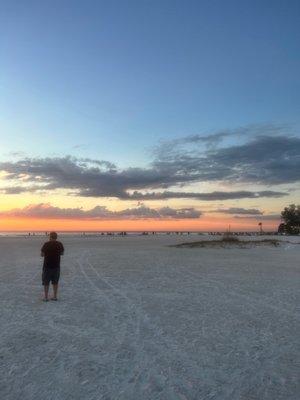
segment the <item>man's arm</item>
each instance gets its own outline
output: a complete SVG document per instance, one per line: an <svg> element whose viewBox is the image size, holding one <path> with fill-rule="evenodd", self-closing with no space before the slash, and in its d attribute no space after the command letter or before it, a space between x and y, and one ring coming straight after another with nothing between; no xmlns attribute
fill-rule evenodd
<svg viewBox="0 0 300 400"><path fill-rule="evenodd" d="M64 247L62 243L61 244L61 255L64 255Z"/></svg>
<svg viewBox="0 0 300 400"><path fill-rule="evenodd" d="M45 244L44 244L41 249L41 257L44 257L45 256L44 247L45 249Z"/></svg>

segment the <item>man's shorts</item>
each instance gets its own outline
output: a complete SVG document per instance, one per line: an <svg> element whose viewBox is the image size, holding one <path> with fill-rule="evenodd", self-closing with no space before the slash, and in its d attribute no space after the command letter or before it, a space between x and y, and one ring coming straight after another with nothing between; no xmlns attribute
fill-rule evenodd
<svg viewBox="0 0 300 400"><path fill-rule="evenodd" d="M42 279L42 284L48 286L50 282L53 284L57 284L59 280L60 274L60 268L43 268Z"/></svg>

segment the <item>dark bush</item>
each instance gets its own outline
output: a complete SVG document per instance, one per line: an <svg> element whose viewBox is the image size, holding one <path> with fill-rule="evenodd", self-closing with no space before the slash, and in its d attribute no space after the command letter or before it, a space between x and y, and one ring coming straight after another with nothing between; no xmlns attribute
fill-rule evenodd
<svg viewBox="0 0 300 400"><path fill-rule="evenodd" d="M281 214L282 218L284 221L284 225L283 227L281 223L278 229L282 232L285 232L289 234L299 234L300 232L300 205L291 204L290 206L284 208L284 209Z"/></svg>

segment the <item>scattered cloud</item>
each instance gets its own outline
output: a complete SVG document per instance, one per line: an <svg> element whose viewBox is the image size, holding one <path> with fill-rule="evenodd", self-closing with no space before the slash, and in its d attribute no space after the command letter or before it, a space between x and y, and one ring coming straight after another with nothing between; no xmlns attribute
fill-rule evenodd
<svg viewBox="0 0 300 400"><path fill-rule="evenodd" d="M153 161L153 166L158 170L168 175L172 175L181 177L185 176L186 180L203 182L212 181L220 181L234 183L251 183L267 185L293 183L300 180L300 138L291 136L257 136L243 144L239 145L233 145L212 150L200 151L196 148L185 152L181 148L159 154L157 159Z"/></svg>
<svg viewBox="0 0 300 400"><path fill-rule="evenodd" d="M27 155L22 151L11 151L9 154L9 156L19 158L19 157L23 157Z"/></svg>
<svg viewBox="0 0 300 400"><path fill-rule="evenodd" d="M227 214L231 214L248 215L252 215L259 216L263 215L263 212L257 209L250 209L234 207L230 207L232 208L223 209L219 209L211 211L214 212Z"/></svg>
<svg viewBox="0 0 300 400"><path fill-rule="evenodd" d="M12 186L0 188L0 193L3 194L20 194L26 192L31 193L35 192L36 193L45 193L51 188L50 185L40 185L42 186L35 185L23 186L25 185L21 186Z"/></svg>
<svg viewBox="0 0 300 400"><path fill-rule="evenodd" d="M97 206L89 210L85 210L81 208L62 208L54 206L48 203L42 203L38 204L32 204L22 208L17 208L0 212L0 218L8 218L12 217L25 218L60 219L103 220L126 219L172 219L176 220L185 219L196 219L201 217L202 213L194 208L181 208L177 209L166 207L155 209L142 205L134 208L130 208L119 211L112 211L103 206Z"/></svg>
<svg viewBox="0 0 300 400"><path fill-rule="evenodd" d="M150 192L142 193L135 190L132 194L128 194L128 199L137 200L160 200L176 198L187 199L187 198L208 201L229 200L233 199L256 198L262 198L264 197L277 198L289 195L285 192L273 191L267 190L269 191L259 191L255 192L247 191L231 191L223 192L225 191L203 192L176 192L172 191L154 192Z"/></svg>
<svg viewBox="0 0 300 400"><path fill-rule="evenodd" d="M221 144L226 139L240 138L245 140L261 136L274 136L282 134L283 131L287 131L288 127L285 125L263 124L252 124L247 126L243 126L235 129L225 129L210 133L189 135L181 138L163 141L157 146L154 149L154 153L159 156L165 151L169 152L179 147L183 147L187 145L203 145L210 149L214 148Z"/></svg>
<svg viewBox="0 0 300 400"><path fill-rule="evenodd" d="M83 150L87 149L90 145L86 144L87 143L83 143L81 144L77 144L72 146L72 149L77 150Z"/></svg>
<svg viewBox="0 0 300 400"><path fill-rule="evenodd" d="M280 221L281 219L281 215L279 214L269 214L265 215L235 215L234 218L237 219L255 219L258 221Z"/></svg>
<svg viewBox="0 0 300 400"><path fill-rule="evenodd" d="M48 191L58 189L70 190L71 194L79 196L98 197L115 197L121 199L149 200L156 199L181 198L190 198L202 200L221 200L245 198L272 197L282 197L289 193L276 190L215 192L207 193L193 193L176 191L174 187L182 188L192 183L202 183L209 182L236 185L252 184L268 186L282 184L294 184L300 180L300 138L286 134L279 128L272 126L251 126L232 131L220 131L211 135L201 136L196 135L174 140L167 150L164 145L156 151L154 159L147 168L141 168L134 166L124 169L119 169L114 163L104 160L70 157L23 158L14 161L0 162L0 171L5 174L6 185L0 189L4 194L40 191ZM223 139L236 135L243 136L244 143L237 145L227 143L221 147L212 144L221 143ZM199 142L210 143L206 148L197 146ZM173 191L166 189L173 188Z"/></svg>

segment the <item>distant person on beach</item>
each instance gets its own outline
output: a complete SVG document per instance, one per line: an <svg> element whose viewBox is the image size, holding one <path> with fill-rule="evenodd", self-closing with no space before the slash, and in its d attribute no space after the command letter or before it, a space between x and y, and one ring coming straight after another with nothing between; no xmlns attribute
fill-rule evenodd
<svg viewBox="0 0 300 400"><path fill-rule="evenodd" d="M41 255L44 259L42 277L42 283L44 287L44 301L48 301L49 284L52 283L53 287L53 297L50 299L56 301L57 299L57 295L58 285L60 274L60 259L64 252L64 248L61 242L57 240L58 236L56 232L50 232L49 237L49 241L45 242L41 249Z"/></svg>

